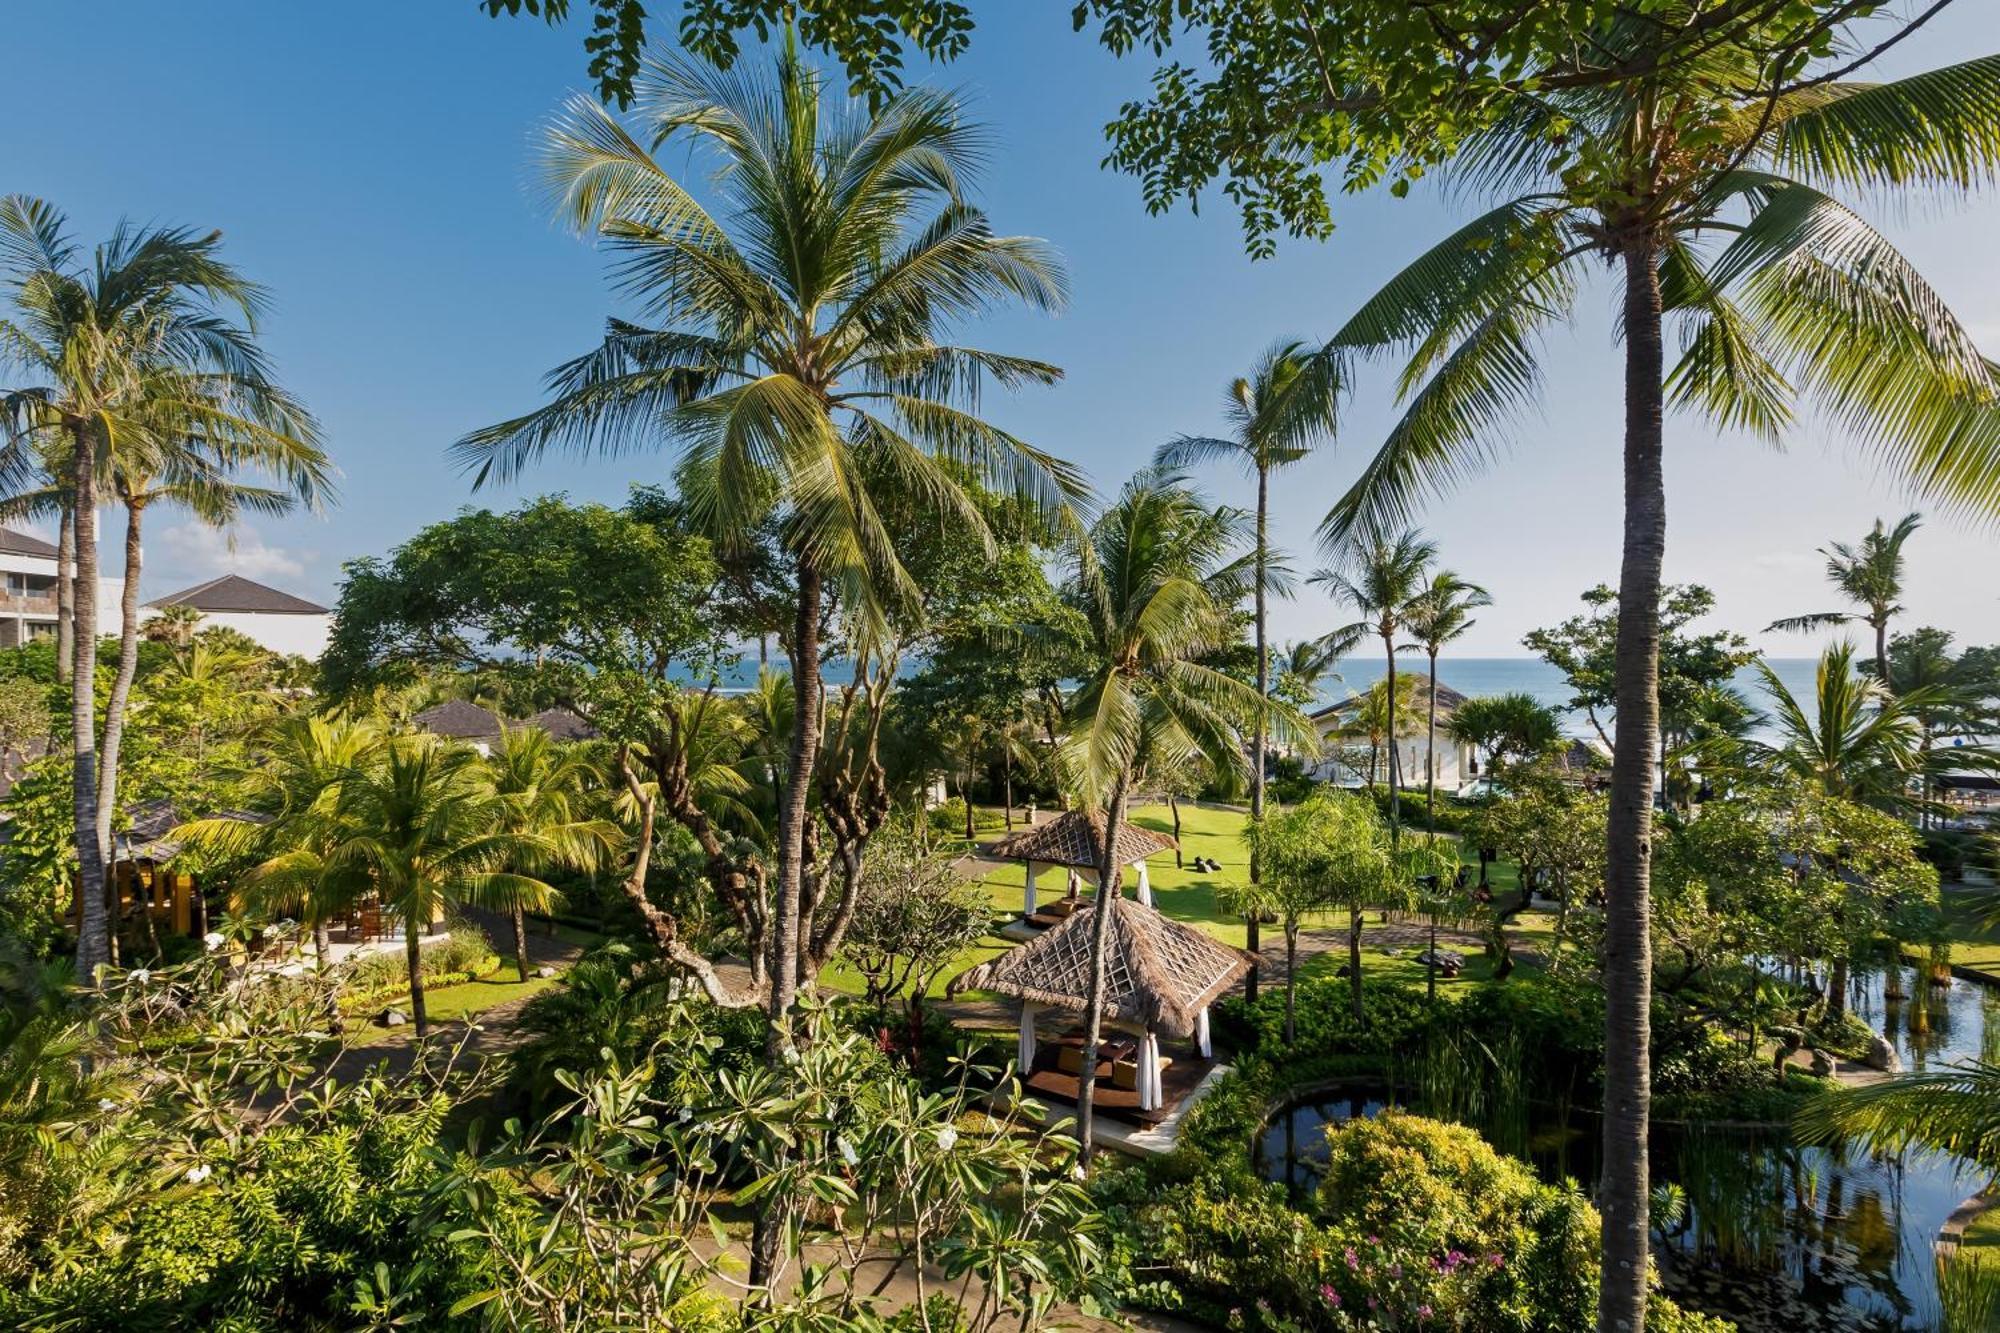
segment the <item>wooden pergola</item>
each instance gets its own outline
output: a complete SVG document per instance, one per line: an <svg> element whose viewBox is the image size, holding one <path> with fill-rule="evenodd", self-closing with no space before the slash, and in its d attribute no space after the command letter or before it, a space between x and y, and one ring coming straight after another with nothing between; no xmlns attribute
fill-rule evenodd
<svg viewBox="0 0 2000 1333"><path fill-rule="evenodd" d="M1072 809L1045 824L1036 825L1003 839L989 851L996 858L1021 860L1024 864L1023 915L1033 916L1037 909L1037 875L1039 866L1059 866L1068 870L1067 897L1077 898L1083 878L1095 883L1098 873L1098 847L1106 816L1100 811L1085 812ZM1146 858L1158 852L1175 850L1179 844L1170 836L1125 821L1120 825L1114 851L1117 865L1136 867L1136 894L1139 902L1149 906L1153 902Z"/></svg>
<svg viewBox="0 0 2000 1333"><path fill-rule="evenodd" d="M1212 1057L1208 1007L1253 968L1255 956L1224 944L1201 931L1121 895L1111 900L1102 1014L1105 1022L1138 1034L1136 1089L1141 1110L1154 1111L1163 1105L1159 1037L1192 1038L1202 1058ZM1091 972L1092 912L1077 912L1032 940L958 976L949 991L984 990L1020 999L1019 1063L1024 1079L1033 1067L1037 1050L1036 1014L1047 1006L1085 1013Z"/></svg>

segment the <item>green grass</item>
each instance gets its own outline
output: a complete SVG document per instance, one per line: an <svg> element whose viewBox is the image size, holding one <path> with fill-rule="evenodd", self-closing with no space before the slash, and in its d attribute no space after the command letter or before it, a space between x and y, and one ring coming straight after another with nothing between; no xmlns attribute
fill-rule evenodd
<svg viewBox="0 0 2000 1333"><path fill-rule="evenodd" d="M1217 906L1219 892L1248 878L1247 813L1240 810L1183 804L1181 814L1182 866L1176 866L1172 851L1155 854L1146 861L1155 904L1164 914L1198 927L1219 940L1239 948L1247 945L1247 928L1242 918L1226 914ZM1364 934L1363 975L1422 985L1426 971L1409 949L1394 957L1369 944ZM1019 913L1023 899L1023 866L1013 862L982 877L997 912ZM1328 913L1307 921L1306 932L1338 934L1336 951L1314 960L1301 970L1338 968L1344 961L1345 915ZM1546 951L1553 936L1553 917L1530 911L1517 917L1510 931L1521 944ZM1145 806L1132 811L1130 822L1163 833L1173 833L1172 815L1165 806ZM1066 876L1061 868L1043 867L1037 875L1038 901L1047 901L1064 893ZM1490 978L1493 963L1478 951L1466 951L1466 967L1457 984ZM991 937L947 971L947 978L1006 947L1006 942ZM1489 882L1497 891L1512 892L1518 883L1516 867L1502 861L1489 867ZM1218 872L1197 872L1191 866L1201 856L1221 864ZM1265 927L1264 943L1282 938L1276 927ZM990 821L993 833L1000 832L996 811ZM1465 860L1476 866L1476 854L1468 851ZM1129 893L1131 874L1124 879Z"/></svg>
<svg viewBox="0 0 2000 1333"><path fill-rule="evenodd" d="M425 994L427 1014L432 1022L453 1022L475 1015L500 1005L528 998L552 987L557 979L531 976L526 982L519 981L512 963L506 962L487 978L426 990Z"/></svg>
<svg viewBox="0 0 2000 1333"><path fill-rule="evenodd" d="M1982 920L1985 914L1985 900L1992 890L1951 886L1944 890L1943 897L1946 919L1954 937L1951 958L1954 963L1990 972L2000 972L2000 930Z"/></svg>
<svg viewBox="0 0 2000 1333"><path fill-rule="evenodd" d="M2000 1208L1992 1208L1975 1218L1967 1227L1961 1239L1961 1252L1977 1258L1983 1263L2000 1264Z"/></svg>

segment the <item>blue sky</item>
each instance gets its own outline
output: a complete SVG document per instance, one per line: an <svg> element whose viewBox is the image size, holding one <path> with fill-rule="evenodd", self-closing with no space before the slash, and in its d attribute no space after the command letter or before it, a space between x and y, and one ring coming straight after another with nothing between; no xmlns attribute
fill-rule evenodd
<svg viewBox="0 0 2000 1333"><path fill-rule="evenodd" d="M458 434L537 403L539 375L592 342L613 305L596 254L547 220L526 185L528 147L537 128L584 79L580 29L487 19L471 0L360 0L314 5L228 0L12 5L8 69L0 84L0 188L51 198L94 240L120 216L224 229L229 257L275 293L266 340L286 380L319 413L344 480L341 504L327 516L255 521L226 538L159 514L147 543L149 596L230 569L330 600L344 559L378 552L475 499L444 453ZM1048 237L1068 261L1075 299L1061 317L1002 314L967 336L1064 365L1064 384L988 405L1002 424L1083 465L1109 493L1170 434L1216 429L1222 386L1278 336L1324 336L1392 270L1445 232L1457 213L1428 190L1337 201L1341 229L1329 244L1288 243L1274 260L1250 263L1224 201L1201 215L1146 216L1133 181L1101 171L1102 124L1142 86L1147 64L1115 61L1070 29L1066 0L983 5L971 55L934 76L966 91L997 142L983 197L1001 229ZM1522 425L1503 463L1425 516L1450 565L1491 588L1497 601L1461 649L1467 655L1518 655L1521 633L1569 614L1584 586L1615 578L1619 529L1618 361L1608 332L1612 290L1601 283L1576 327L1552 338L1546 411ZM1669 577L1713 585L1723 623L1752 632L1779 615L1829 608L1815 548L1905 508L1894 483L1809 421L1782 454L1681 421L1669 426ZM2000 204L1992 197L1867 210L1914 258L1992 353L2000 353ZM1977 642L2000 640L1992 534L1938 522L1912 543L1910 615ZM1312 528L1394 419L1387 376L1361 384L1336 446L1289 473L1277 488L1275 533L1309 565ZM1888 76L2000 49L2000 11L1960 0L1875 71ZM490 505L549 490L616 501L629 481L661 478L665 460L641 456L607 464L552 458L515 489L477 496ZM1311 593L1275 613L1281 637L1326 627L1335 613ZM1220 468L1203 477L1220 498L1246 498L1240 477ZM1811 640L1758 637L1780 655L1810 651Z"/></svg>

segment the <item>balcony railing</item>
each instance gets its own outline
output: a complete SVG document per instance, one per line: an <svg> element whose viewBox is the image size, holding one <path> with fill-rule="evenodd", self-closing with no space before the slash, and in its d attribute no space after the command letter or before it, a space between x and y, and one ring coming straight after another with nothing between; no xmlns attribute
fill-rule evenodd
<svg viewBox="0 0 2000 1333"><path fill-rule="evenodd" d="M56 599L53 594L17 593L0 592L0 614L56 615Z"/></svg>

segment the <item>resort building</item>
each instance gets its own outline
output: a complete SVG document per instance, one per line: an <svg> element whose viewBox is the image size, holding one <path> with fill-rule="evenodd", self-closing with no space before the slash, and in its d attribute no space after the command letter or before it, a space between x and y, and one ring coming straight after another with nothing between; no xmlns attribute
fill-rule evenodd
<svg viewBox="0 0 2000 1333"><path fill-rule="evenodd" d="M1387 735L1373 734L1362 712L1366 698L1356 695L1310 715L1321 739L1321 755L1309 774L1319 780L1350 789L1387 784L1391 762L1396 763L1399 787L1416 790L1427 782L1429 698L1426 678L1418 673L1407 711L1400 715L1392 753ZM1456 793L1479 777L1479 759L1471 746L1454 740L1446 733L1449 718L1467 697L1441 682L1437 687L1437 786L1440 792Z"/></svg>
<svg viewBox="0 0 2000 1333"><path fill-rule="evenodd" d="M4 597L0 597L0 648L13 647L56 635L57 545L27 533L0 526L0 571L5 577ZM99 633L116 633L119 623L119 605L123 585L120 579L98 579L98 611Z"/></svg>
<svg viewBox="0 0 2000 1333"><path fill-rule="evenodd" d="M498 713L469 701L453 699L411 716L411 725L422 732L467 743L483 755L489 755L502 736L503 727L532 727L546 732L556 741L590 740L598 735L595 728L573 711L560 708L545 709L525 719L505 720Z"/></svg>
<svg viewBox="0 0 2000 1333"><path fill-rule="evenodd" d="M147 602L147 608L154 611L176 606L190 607L201 613L200 628L219 626L237 630L271 652L317 658L324 650L332 626L329 608L236 574L228 574Z"/></svg>

